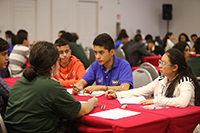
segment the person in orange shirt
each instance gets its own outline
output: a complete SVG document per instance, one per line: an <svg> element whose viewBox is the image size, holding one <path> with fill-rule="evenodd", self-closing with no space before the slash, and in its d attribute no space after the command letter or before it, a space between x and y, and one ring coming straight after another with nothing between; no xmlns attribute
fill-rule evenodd
<svg viewBox="0 0 200 133"><path fill-rule="evenodd" d="M85 73L86 72L83 64L80 60L75 57L76 56L71 55L71 50L68 41L62 38L60 38L55 41L55 45L56 45L60 55L59 56L59 60L60 60L59 64L58 71L54 77L55 79L59 81L61 85L63 85L65 87L70 87L70 85L73 85L80 80Z"/></svg>

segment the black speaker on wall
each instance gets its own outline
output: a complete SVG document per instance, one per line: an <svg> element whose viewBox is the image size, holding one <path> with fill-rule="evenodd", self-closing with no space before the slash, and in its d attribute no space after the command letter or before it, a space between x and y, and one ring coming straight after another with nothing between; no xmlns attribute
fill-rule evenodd
<svg viewBox="0 0 200 133"><path fill-rule="evenodd" d="M163 4L163 20L172 20L172 4Z"/></svg>

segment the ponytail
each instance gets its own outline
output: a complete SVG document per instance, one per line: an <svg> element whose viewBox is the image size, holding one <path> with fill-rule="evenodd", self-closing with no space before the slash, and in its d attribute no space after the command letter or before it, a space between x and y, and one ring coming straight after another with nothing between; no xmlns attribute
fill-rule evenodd
<svg viewBox="0 0 200 133"><path fill-rule="evenodd" d="M33 66L26 68L23 73L23 76L29 81L31 81L38 75L36 71Z"/></svg>

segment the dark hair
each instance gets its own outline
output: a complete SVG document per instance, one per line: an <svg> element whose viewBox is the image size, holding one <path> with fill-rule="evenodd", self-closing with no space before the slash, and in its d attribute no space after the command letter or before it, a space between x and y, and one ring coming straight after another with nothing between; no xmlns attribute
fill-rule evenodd
<svg viewBox="0 0 200 133"><path fill-rule="evenodd" d="M22 29L20 29L17 33L17 34L22 33L26 33L28 36L28 32L26 30Z"/></svg>
<svg viewBox="0 0 200 133"><path fill-rule="evenodd" d="M179 41L181 41L181 39L180 39L182 35L184 35L186 39L186 42L190 41L188 37L185 33L181 33L179 36Z"/></svg>
<svg viewBox="0 0 200 133"><path fill-rule="evenodd" d="M32 48L30 52L29 61L31 67L25 69L24 73L23 71L23 76L28 80L30 81L34 79L38 74L50 76L50 70L51 66L55 64L58 59L59 55L58 48L57 50L56 46L49 42L43 41L39 41L41 42L37 42Z"/></svg>
<svg viewBox="0 0 200 133"><path fill-rule="evenodd" d="M154 40L150 40L149 43L151 43L155 44L155 41Z"/></svg>
<svg viewBox="0 0 200 133"><path fill-rule="evenodd" d="M145 40L153 40L153 39L152 35L149 34L145 36Z"/></svg>
<svg viewBox="0 0 200 133"><path fill-rule="evenodd" d="M11 32L13 31L8 30L4 33L10 38L12 38L14 35L15 34Z"/></svg>
<svg viewBox="0 0 200 133"><path fill-rule="evenodd" d="M179 42L175 44L172 48L173 48L180 50L184 55L184 52L187 45L190 49L190 46L185 42Z"/></svg>
<svg viewBox="0 0 200 133"><path fill-rule="evenodd" d="M191 38L193 37L197 37L197 34L193 34L192 33Z"/></svg>
<svg viewBox="0 0 200 133"><path fill-rule="evenodd" d="M9 49L9 45L7 41L0 37L0 52L4 51Z"/></svg>
<svg viewBox="0 0 200 133"><path fill-rule="evenodd" d="M22 29L18 31L16 36L16 40L17 44L23 44L23 41L26 40L27 40L28 34L28 32Z"/></svg>
<svg viewBox="0 0 200 133"><path fill-rule="evenodd" d="M80 37L76 34L78 33L72 32L71 31L72 38L72 42L75 42L76 44L76 42L79 38Z"/></svg>
<svg viewBox="0 0 200 133"><path fill-rule="evenodd" d="M128 38L129 36L127 34L125 29L122 29L119 33L117 38L116 41L119 40L121 40L123 38Z"/></svg>
<svg viewBox="0 0 200 133"><path fill-rule="evenodd" d="M140 34L136 34L138 35L135 35L134 39L136 42L140 42L138 41L142 40L142 36Z"/></svg>
<svg viewBox="0 0 200 133"><path fill-rule="evenodd" d="M72 42L72 37L71 33L67 32L66 32L62 34L61 37L62 38L66 39L67 41Z"/></svg>
<svg viewBox="0 0 200 133"><path fill-rule="evenodd" d="M181 79L185 77L187 77L191 78L194 84L195 92L195 105L200 106L200 86L197 79L190 66L188 65L187 64L184 57L183 53L179 52L181 51L173 48L166 51L166 53L168 56L171 63L174 64L178 65L178 70L177 75L174 80L172 80L170 85L168 87L166 91L166 97L173 97L173 95L175 88L176 84L178 84Z"/></svg>
<svg viewBox="0 0 200 133"><path fill-rule="evenodd" d="M114 44L114 42L110 35L106 33L101 33L103 34L100 34L95 38L93 42L93 46L102 46L110 52L111 49L115 49Z"/></svg>
<svg viewBox="0 0 200 133"><path fill-rule="evenodd" d="M163 49L165 49L167 41L168 38L169 40L169 36L170 36L174 33L170 32L167 32L164 38L163 37L162 45Z"/></svg>
<svg viewBox="0 0 200 133"><path fill-rule="evenodd" d="M17 43L15 34L11 39L12 45L16 45Z"/></svg>
<svg viewBox="0 0 200 133"><path fill-rule="evenodd" d="M56 40L54 44L55 44L55 45L60 47L61 46L69 45L69 43L66 39L62 38L60 38Z"/></svg>
<svg viewBox="0 0 200 133"><path fill-rule="evenodd" d="M67 32L64 30L60 30L59 33L63 33L62 34Z"/></svg>
<svg viewBox="0 0 200 133"><path fill-rule="evenodd" d="M198 37L194 44L194 46L196 54L200 54L200 37Z"/></svg>

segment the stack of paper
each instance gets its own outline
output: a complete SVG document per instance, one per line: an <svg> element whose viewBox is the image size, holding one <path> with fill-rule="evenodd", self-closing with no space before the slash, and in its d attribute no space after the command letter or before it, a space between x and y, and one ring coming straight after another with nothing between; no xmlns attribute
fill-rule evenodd
<svg viewBox="0 0 200 133"><path fill-rule="evenodd" d="M141 97L137 97L125 98L121 98L117 100L121 103L119 104L139 104L141 101L146 100L144 96L139 96Z"/></svg>
<svg viewBox="0 0 200 133"><path fill-rule="evenodd" d="M136 115L140 114L140 112L131 111L117 108L116 108L114 109L113 109L105 111L97 112L99 113L90 114L88 115L102 118L110 119L115 119L113 120L122 118Z"/></svg>

